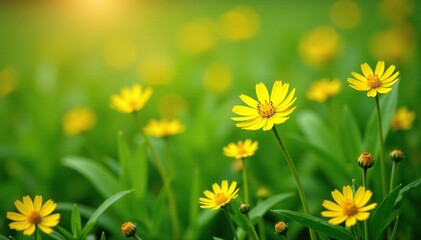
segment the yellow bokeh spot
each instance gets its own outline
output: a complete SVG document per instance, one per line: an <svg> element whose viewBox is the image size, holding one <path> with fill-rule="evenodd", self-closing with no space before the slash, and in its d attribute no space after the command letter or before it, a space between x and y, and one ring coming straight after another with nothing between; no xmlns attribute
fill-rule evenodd
<svg viewBox="0 0 421 240"><path fill-rule="evenodd" d="M64 116L62 121L63 129L64 133L69 136L74 135L90 130L95 125L96 121L96 116L94 112L88 107L77 107L67 112Z"/></svg>
<svg viewBox="0 0 421 240"><path fill-rule="evenodd" d="M0 96L5 96L9 94L14 91L17 86L18 82L18 80L16 72L12 67L6 67L8 68L1 69L0 72Z"/></svg>
<svg viewBox="0 0 421 240"><path fill-rule="evenodd" d="M206 18L199 18L188 23L181 27L178 34L178 44L181 50L186 53L191 54L200 54L204 53L208 51L214 47L216 43L216 39L215 28L214 23L210 19Z"/></svg>
<svg viewBox="0 0 421 240"><path fill-rule="evenodd" d="M229 11L223 14L219 19L219 26L220 32L223 38L230 41L240 41L250 39L254 37L257 33L260 27L260 20L259 16L256 11L252 8L244 5L240 5L235 7Z"/></svg>
<svg viewBox="0 0 421 240"><path fill-rule="evenodd" d="M231 86L232 78L232 74L230 68L222 64L213 64L206 69L204 73L203 79L203 83L206 89L211 92L214 93L219 94L224 92Z"/></svg>
<svg viewBox="0 0 421 240"><path fill-rule="evenodd" d="M137 54L138 49L135 42L128 38L122 37L109 40L105 45L103 49L103 57L106 64L110 67L115 70L122 70L126 69L136 60Z"/></svg>
<svg viewBox="0 0 421 240"><path fill-rule="evenodd" d="M404 21L406 21L409 16L414 12L415 7L414 0L381 0L379 8L381 13L384 17L390 21L398 23Z"/></svg>
<svg viewBox="0 0 421 240"><path fill-rule="evenodd" d="M137 73L139 78L146 83L150 85L164 85L169 83L173 78L175 74L175 69L173 60L167 55L163 53L158 53L156 54L151 54L147 56L142 59L139 64Z"/></svg>
<svg viewBox="0 0 421 240"><path fill-rule="evenodd" d="M342 41L338 33L333 28L326 26L320 26L306 34L301 37L299 44L299 52L303 60L309 65L315 67L320 67L324 66L328 62L334 60L339 54L341 50L342 45Z"/></svg>
<svg viewBox="0 0 421 240"><path fill-rule="evenodd" d="M162 118L173 119L178 117L180 113L187 112L188 110L188 103L182 96L175 94L171 94L166 96L165 96L160 100L159 105L159 111L160 115Z"/></svg>
<svg viewBox="0 0 421 240"><path fill-rule="evenodd" d="M339 0L334 2L330 9L330 18L333 24L338 27L344 29L350 29L355 27L360 23L361 19L361 12L360 8L357 3L351 0Z"/></svg>

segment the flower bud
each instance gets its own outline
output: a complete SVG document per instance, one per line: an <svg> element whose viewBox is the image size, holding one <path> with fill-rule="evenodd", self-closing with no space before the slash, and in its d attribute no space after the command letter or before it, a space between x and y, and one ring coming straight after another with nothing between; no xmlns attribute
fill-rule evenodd
<svg viewBox="0 0 421 240"><path fill-rule="evenodd" d="M397 163L403 160L405 157L402 151L398 149L393 150L390 154L390 156L391 160Z"/></svg>
<svg viewBox="0 0 421 240"><path fill-rule="evenodd" d="M124 222L121 227L121 231L124 236L128 238L131 237L135 236L137 228L136 229L136 224L135 224L131 222Z"/></svg>
<svg viewBox="0 0 421 240"><path fill-rule="evenodd" d="M362 153L361 153L357 160L358 165L362 168L366 169L370 168L374 165L375 161L371 154L372 153L364 152Z"/></svg>
<svg viewBox="0 0 421 240"><path fill-rule="evenodd" d="M274 227L277 234L281 235L285 235L288 229L288 225L284 222L283 221L279 221L275 223Z"/></svg>
<svg viewBox="0 0 421 240"><path fill-rule="evenodd" d="M239 210L240 208L240 212L244 214L248 214L248 213L250 210L250 205L247 203L241 202L240 205Z"/></svg>

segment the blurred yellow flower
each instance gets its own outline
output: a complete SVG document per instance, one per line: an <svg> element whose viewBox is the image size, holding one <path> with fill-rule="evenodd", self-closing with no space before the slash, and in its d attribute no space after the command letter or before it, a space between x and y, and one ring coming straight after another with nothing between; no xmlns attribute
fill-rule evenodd
<svg viewBox="0 0 421 240"><path fill-rule="evenodd" d="M355 77L353 78L348 78L348 82L351 87L359 91L367 91L367 97L376 97L378 92L382 94L387 93L392 90L391 86L397 82L398 80L399 71L393 74L396 66L392 65L385 71L385 65L384 61L378 61L374 73L370 66L366 63L362 64L361 69L364 75L354 72L350 73Z"/></svg>
<svg viewBox="0 0 421 240"><path fill-rule="evenodd" d="M231 200L237 198L239 189L235 187L237 187L237 183L238 182L234 181L229 185L227 180L223 180L221 186L220 186L216 183L215 182L212 186L212 191L206 190L202 193L204 193L205 197L203 197L199 198L200 207L203 208L211 208L212 210L216 210L222 207L222 208L226 206Z"/></svg>
<svg viewBox="0 0 421 240"><path fill-rule="evenodd" d="M417 40L417 35L416 31L413 26L407 23L401 23L393 26L389 29L384 31L380 31L373 34L370 41L370 51L373 56L378 59L383 59L389 61L396 62L400 62L410 58L414 53L416 48Z"/></svg>
<svg viewBox="0 0 421 240"><path fill-rule="evenodd" d="M227 40L232 41L239 41L246 40L250 39L254 37L258 31L260 27L260 20L259 16L256 11L252 8L248 6L242 5L238 5L232 9L222 15L219 19L219 28L221 32L222 37Z"/></svg>
<svg viewBox="0 0 421 240"><path fill-rule="evenodd" d="M351 0L336 0L332 5L330 9L330 18L333 24L338 27L344 29L350 29L355 27L360 23L361 19L361 12L360 8L356 2Z"/></svg>
<svg viewBox="0 0 421 240"><path fill-rule="evenodd" d="M56 204L51 200L46 201L45 204L42 204L42 196L36 195L33 202L29 196L23 196L23 202L18 200L15 201L15 206L20 213L12 212L7 212L7 219L14 221L9 224L10 229L14 229L18 231L23 231L24 235L32 235L35 231L36 227L45 233L49 234L53 232L52 228L58 225L60 217L60 214L50 214L56 209Z"/></svg>
<svg viewBox="0 0 421 240"><path fill-rule="evenodd" d="M328 62L334 59L340 54L342 42L340 37L337 32L333 28L325 26L321 26L316 28L310 32L301 37L299 44L299 52L304 62L311 66L316 67L322 67Z"/></svg>
<svg viewBox="0 0 421 240"><path fill-rule="evenodd" d="M217 94L222 93L227 90L230 86L232 81L232 77L231 70L226 66L222 64L214 64L210 66L205 70L205 71L203 79L205 88L211 92L215 93Z"/></svg>
<svg viewBox="0 0 421 240"><path fill-rule="evenodd" d="M336 78L331 81L327 79L323 79L318 81L314 81L307 92L307 95L308 99L318 102L322 103L327 101L328 100L332 97L338 94L341 90L341 82L337 79Z"/></svg>
<svg viewBox="0 0 421 240"><path fill-rule="evenodd" d="M153 119L148 122L148 123L144 128L144 133L148 136L156 137L159 138L163 138L179 134L180 133L184 132L185 128L186 127L177 120L172 120L162 119L158 121L158 120Z"/></svg>
<svg viewBox="0 0 421 240"><path fill-rule="evenodd" d="M82 132L84 132L91 129L95 124L96 120L96 116L94 112L88 107L77 107L67 112L64 116L62 122L64 132L68 135L76 135Z"/></svg>
<svg viewBox="0 0 421 240"><path fill-rule="evenodd" d="M148 55L141 60L138 69L138 75L141 80L151 85L164 85L169 83L174 77L175 73L175 69L173 61L167 54L163 53L158 53L154 54Z"/></svg>
<svg viewBox="0 0 421 240"><path fill-rule="evenodd" d="M111 97L111 107L123 113L132 113L141 110L152 94L152 89L150 88L142 89L141 84L134 84L131 88L125 87L121 89L120 95L114 94Z"/></svg>
<svg viewBox="0 0 421 240"><path fill-rule="evenodd" d="M5 67L7 68L0 69L0 97L3 96L5 96L13 92L17 85L17 75L14 69L10 67Z"/></svg>
<svg viewBox="0 0 421 240"><path fill-rule="evenodd" d="M284 84L278 80L274 82L270 97L267 87L262 83L256 84L256 89L257 101L246 95L240 95L241 100L249 106L241 106L237 105L233 107L232 111L240 116L231 118L232 120L241 122L236 124L237 127L248 130L257 130L261 128L265 131L271 130L274 125L282 123L288 120L290 114L294 111L295 107L290 106L296 101L295 92L295 88L287 95L289 87L287 83Z"/></svg>
<svg viewBox="0 0 421 240"><path fill-rule="evenodd" d="M226 146L223 149L223 154L228 157L231 157L237 159L245 158L254 155L258 148L258 143L257 141L253 141L249 139L244 140L246 141L239 141L236 143L230 143Z"/></svg>
<svg viewBox="0 0 421 240"><path fill-rule="evenodd" d="M257 197L260 198L267 198L270 194L270 192L268 188L264 186L260 187L259 187L256 193Z"/></svg>
<svg viewBox="0 0 421 240"><path fill-rule="evenodd" d="M215 46L217 40L216 36L214 23L210 19L204 18L200 18L188 23L180 28L178 35L178 44L181 50L189 54L201 54L207 52Z"/></svg>
<svg viewBox="0 0 421 240"><path fill-rule="evenodd" d="M407 110L409 109L405 107L400 107L395 113L392 119L391 125L391 129L395 131L398 131L407 130L411 129L416 116L415 112Z"/></svg>
<svg viewBox="0 0 421 240"><path fill-rule="evenodd" d="M335 189L331 194L336 203L328 200L324 200L322 204L328 211L321 212L322 216L331 218L328 222L331 224L336 225L340 224L345 221L346 227L351 227L355 225L357 220L360 221L364 221L368 219L370 214L369 211L373 209L377 206L377 203L373 203L369 205L366 205L372 196L372 192L370 190L366 190L365 187L359 187L354 196L353 192L350 186L343 186L343 195L339 190Z"/></svg>
<svg viewBox="0 0 421 240"><path fill-rule="evenodd" d="M159 112L160 116L161 116L168 119L176 118L180 113L187 112L188 110L188 102L183 97L183 96L176 94L171 94L161 97L160 99L159 104Z"/></svg>
<svg viewBox="0 0 421 240"><path fill-rule="evenodd" d="M105 45L103 49L103 57L106 64L113 69L117 70L121 70L126 69L132 64L133 64L137 56L138 49L136 43L132 40L126 37L119 37L109 40Z"/></svg>

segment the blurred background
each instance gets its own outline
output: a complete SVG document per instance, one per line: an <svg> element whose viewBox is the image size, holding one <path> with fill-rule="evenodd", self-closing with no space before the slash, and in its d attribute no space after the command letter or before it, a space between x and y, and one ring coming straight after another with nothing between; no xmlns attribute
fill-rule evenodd
<svg viewBox="0 0 421 240"><path fill-rule="evenodd" d="M62 164L63 157L70 155L82 156L98 162L117 158L117 133L124 132L130 141L135 141L137 129L131 116L120 113L110 108L110 96L124 87L137 83L154 88L153 96L140 113L142 121L154 118L178 118L186 127L186 131L172 139L172 152L177 171L173 180L182 229L186 228L189 205L192 172L200 172L200 189L210 189L212 183L225 179L237 180L242 178L232 161L222 155L222 146L247 138L259 141L259 150L249 161L251 191L256 193L264 187L266 195L294 191L294 184L275 139L270 132L241 130L230 120L232 105L241 104L239 94L255 97L255 84L262 81L269 87L278 79L289 83L297 92L296 109L289 121L277 127L296 163L314 215L320 217L321 201L330 198L330 191L351 183L352 178L360 179L360 170L354 163L360 152L351 153L352 158L340 156L350 178L332 170L331 166L306 143L314 141L303 126L317 122L327 131L343 118L344 107L354 115L361 136L374 106L374 101L349 87L346 81L352 71L361 73L359 65L367 61L373 68L378 60L384 60L386 65L395 64L400 73L400 81L393 91L398 91L397 107L405 107L416 116L420 114L421 70L419 35L421 28L420 3L415 0L356 1L350 0L240 2L236 1L163 1L107 0L19 0L0 0L0 200L0 234L16 236L17 240L23 235L8 229L7 211L14 211L13 202L25 195L40 194L57 202L77 203L95 208L104 200L88 180L78 173ZM410 128L390 130L386 142L386 152L398 147L404 151L406 159L398 168L397 182L406 184L421 177L421 141L419 118L415 118ZM414 227L420 216L420 189L410 193L403 212L401 239L412 239L421 233ZM327 103L314 102L307 98L307 92L313 81L338 78L342 85L342 91ZM199 233L200 239L209 239L213 236L231 236L223 215L218 213ZM156 170L149 167L149 188L152 195L162 186ZM267 214L267 238L275 238L271 223L277 221L278 216ZM113 229L98 227L98 231L106 231L112 239L121 239L118 225ZM296 222L290 225L294 238L306 233ZM282 202L277 208L298 209L297 201ZM67 124L85 122L85 130L72 131ZM69 111L85 109L69 118ZM117 222L124 222L124 216L115 216ZM63 224L66 228L67 215L63 212ZM342 136L333 136L331 143Z"/></svg>

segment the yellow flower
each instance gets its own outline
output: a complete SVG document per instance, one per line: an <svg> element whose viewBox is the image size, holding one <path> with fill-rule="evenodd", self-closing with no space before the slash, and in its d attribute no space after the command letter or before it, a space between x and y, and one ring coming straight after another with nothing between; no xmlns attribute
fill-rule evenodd
<svg viewBox="0 0 421 240"><path fill-rule="evenodd" d="M341 82L337 79L332 79L334 80L330 81L327 79L321 79L323 80L313 82L310 88L307 92L307 95L308 99L318 102L322 103L327 101L330 97L337 95L341 90Z"/></svg>
<svg viewBox="0 0 421 240"><path fill-rule="evenodd" d="M111 107L123 113L132 113L138 111L143 108L144 105L149 99L152 94L152 89L150 88L143 89L139 84L136 84L131 87L133 88L124 87L121 91L120 95L114 94L111 97Z"/></svg>
<svg viewBox="0 0 421 240"><path fill-rule="evenodd" d="M287 95L289 87L287 83L283 84L278 79L273 85L270 97L266 86L262 83L256 84L256 93L258 100L257 101L246 95L240 95L241 100L249 106L234 106L232 111L237 114L242 116L238 117L232 117L231 119L235 121L240 121L235 126L248 130L256 130L263 128L264 131L272 129L275 124L279 124L284 122L289 118L288 116L294 111L295 107L290 106L295 102L296 98L294 97L295 93L295 88Z"/></svg>
<svg viewBox="0 0 421 240"><path fill-rule="evenodd" d="M408 130L412 128L413 121L414 121L416 116L415 113L416 112L409 111L408 108L404 107L400 107L395 113L392 119L391 128L395 131Z"/></svg>
<svg viewBox="0 0 421 240"><path fill-rule="evenodd" d="M233 181L229 187L229 185L227 180L223 180L221 186L220 186L216 183L215 182L212 186L213 192L208 190L206 190L203 192L206 197L206 198L203 197L199 198L200 207L203 208L210 208L213 210L220 209L218 208L224 207L233 199L235 199L238 195L238 193L239 189L235 187L237 186L237 181Z"/></svg>
<svg viewBox="0 0 421 240"><path fill-rule="evenodd" d="M163 137L167 137L181 133L185 130L185 127L177 120L171 120L163 119L158 121L153 119L148 122L144 129L144 133L149 136L160 138Z"/></svg>
<svg viewBox="0 0 421 240"><path fill-rule="evenodd" d="M10 229L14 229L19 231L23 231L24 235L31 235L35 232L35 228L37 227L44 232L48 234L53 232L52 228L58 225L60 217L60 214L50 214L56 209L56 204L52 200L48 200L45 204L42 204L42 196L36 195L33 202L29 196L23 196L23 202L16 200L15 205L19 213L13 212L7 212L7 218L15 222L9 224Z"/></svg>
<svg viewBox="0 0 421 240"><path fill-rule="evenodd" d="M87 107L79 107L71 110L64 115L62 123L64 132L68 135L75 135L86 131L90 129L94 126L96 119L95 113L89 108Z"/></svg>
<svg viewBox="0 0 421 240"><path fill-rule="evenodd" d="M345 221L346 227L350 227L355 225L357 220L360 221L364 221L369 218L370 213L368 212L376 207L378 203L373 203L369 205L365 206L371 198L372 194L371 190L366 190L365 187L359 187L354 196L353 192L350 186L343 186L343 194L338 190L332 191L331 194L336 203L328 200L324 200L322 204L329 211L324 211L320 214L325 217L329 217L333 218L328 221L331 224L336 225L340 224Z"/></svg>
<svg viewBox="0 0 421 240"><path fill-rule="evenodd" d="M249 139L247 139L243 142L244 141L239 141L235 144L236 143L230 143L222 149L225 156L230 157L237 159L245 158L254 155L255 152L258 148L258 143L257 141L253 142Z"/></svg>
<svg viewBox="0 0 421 240"><path fill-rule="evenodd" d="M397 75L399 75L399 71L393 74L396 66L392 65L385 70L385 65L384 61L378 61L374 73L370 66L366 63L362 64L361 69L364 75L354 72L350 73L356 78L348 78L348 81L351 87L359 91L368 91L367 94L368 97L376 97L378 92L383 94L387 93L392 90L391 86L398 81Z"/></svg>

